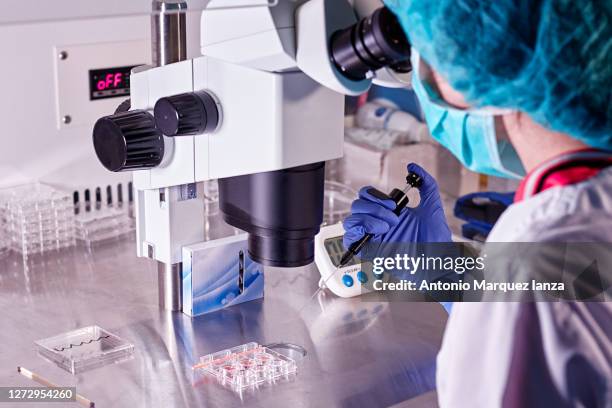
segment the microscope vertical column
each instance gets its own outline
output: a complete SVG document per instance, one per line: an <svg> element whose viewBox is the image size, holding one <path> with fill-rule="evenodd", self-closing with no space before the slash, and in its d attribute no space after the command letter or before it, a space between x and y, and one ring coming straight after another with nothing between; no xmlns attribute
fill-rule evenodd
<svg viewBox="0 0 612 408"><path fill-rule="evenodd" d="M178 311L182 310L182 263L170 264L158 262L158 285L159 305L161 309L171 311Z"/></svg>
<svg viewBox="0 0 612 408"><path fill-rule="evenodd" d="M152 52L152 62L154 66L161 66L185 60L187 59L186 46L186 18L187 2L180 0L154 0L152 4L151 30Z"/></svg>
<svg viewBox="0 0 612 408"><path fill-rule="evenodd" d="M186 60L186 17L187 3L180 0L154 0L152 4L153 11L151 19L152 61L154 66L162 66ZM158 262L158 279L159 301L160 308L170 311L180 311L182 307L182 263L170 264Z"/></svg>

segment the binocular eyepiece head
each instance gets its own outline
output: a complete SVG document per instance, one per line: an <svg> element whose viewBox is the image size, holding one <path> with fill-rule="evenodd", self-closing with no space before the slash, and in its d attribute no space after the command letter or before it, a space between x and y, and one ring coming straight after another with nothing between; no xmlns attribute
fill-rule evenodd
<svg viewBox="0 0 612 408"><path fill-rule="evenodd" d="M411 71L410 58L410 44L396 16L386 6L378 9L371 15L363 19L351 26L333 33L331 40L331 57L338 70L346 77L353 80L362 80L371 76L373 72L384 67L388 67L400 73Z"/></svg>

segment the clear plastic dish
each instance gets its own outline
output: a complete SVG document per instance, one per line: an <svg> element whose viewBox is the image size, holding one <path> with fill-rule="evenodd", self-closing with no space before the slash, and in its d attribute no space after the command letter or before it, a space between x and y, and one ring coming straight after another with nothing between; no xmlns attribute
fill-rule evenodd
<svg viewBox="0 0 612 408"><path fill-rule="evenodd" d="M123 209L108 207L108 208L82 213L75 217L75 230L77 240L87 246L108 241L129 235L135 231L135 224L134 219L130 217L128 212Z"/></svg>
<svg viewBox="0 0 612 408"><path fill-rule="evenodd" d="M342 221L350 212L352 202L357 198L357 193L351 188L346 185L336 182L337 181L325 180L324 199L324 218L323 225L330 225Z"/></svg>
<svg viewBox="0 0 612 408"><path fill-rule="evenodd" d="M0 190L0 205L2 209L5 226L5 235L8 242L7 246L27 257L31 255L66 248L75 245L74 228L74 211L71 197L69 193L40 183L33 183Z"/></svg>
<svg viewBox="0 0 612 408"><path fill-rule="evenodd" d="M134 348L132 344L109 332L95 325L68 332L52 337L36 341L35 343L38 353L65 370L74 374L107 365L125 361L133 357Z"/></svg>
<svg viewBox="0 0 612 408"><path fill-rule="evenodd" d="M282 378L288 378L297 372L296 362L290 358L255 342L245 344L201 357L199 364L195 365L194 369L215 377L219 383L239 393L248 388L256 388L263 384L271 384Z"/></svg>

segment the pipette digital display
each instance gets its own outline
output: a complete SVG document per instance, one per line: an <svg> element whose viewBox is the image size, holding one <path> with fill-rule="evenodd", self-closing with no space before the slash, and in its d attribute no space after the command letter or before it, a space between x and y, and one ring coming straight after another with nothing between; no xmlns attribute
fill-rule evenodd
<svg viewBox="0 0 612 408"><path fill-rule="evenodd" d="M325 249L326 249L330 259L335 267L339 267L344 254L343 235L327 238L324 242ZM352 257L344 266L352 266L357 264L361 261L356 257Z"/></svg>

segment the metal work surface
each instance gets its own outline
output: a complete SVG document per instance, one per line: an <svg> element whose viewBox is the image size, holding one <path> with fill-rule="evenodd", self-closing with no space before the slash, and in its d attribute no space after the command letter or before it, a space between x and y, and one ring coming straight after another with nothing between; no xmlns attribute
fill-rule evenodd
<svg viewBox="0 0 612 408"><path fill-rule="evenodd" d="M134 242L127 240L91 251L76 249L23 266L21 258L15 254L0 260L0 386L37 386L16 372L17 366L23 366L61 386L76 386L78 393L95 402L97 407L229 407L233 406L290 407L378 407L394 405L426 393L434 388L435 357L439 348L446 317L442 307L434 303L378 303L357 298L341 299L325 292L301 312L297 313L315 290L319 276L314 266L292 270L266 269L265 300L251 302L192 319L180 313L161 312L158 308L156 263L135 257ZM242 394L242 398L217 384L215 379L194 376L191 367L203 355L252 341L262 344L289 342L305 347L307 354L298 364L297 375L291 379ZM34 341L88 325L97 325L135 344L135 359L97 369L74 376L38 356L35 351ZM48 403L32 405L56 407L63 404Z"/></svg>

